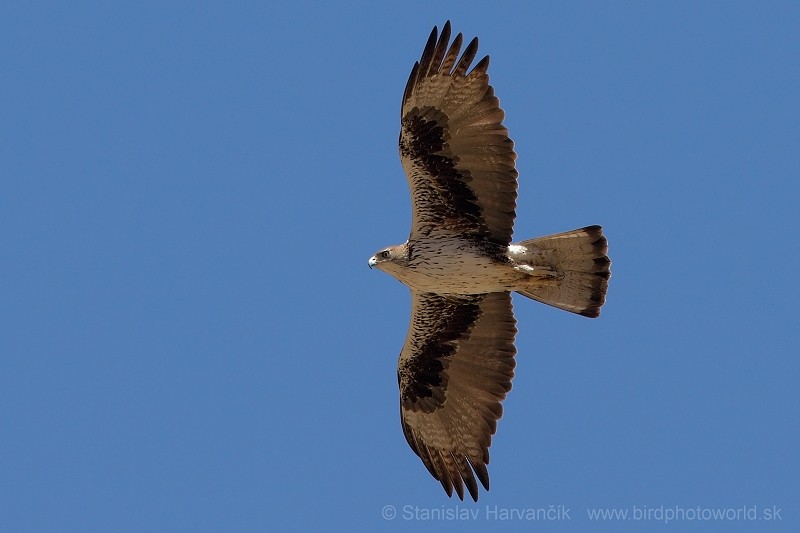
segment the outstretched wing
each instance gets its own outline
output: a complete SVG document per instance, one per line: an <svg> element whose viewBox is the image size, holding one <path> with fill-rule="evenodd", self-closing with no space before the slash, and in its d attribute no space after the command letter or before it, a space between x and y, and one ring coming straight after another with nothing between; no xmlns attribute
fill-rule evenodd
<svg viewBox="0 0 800 533"><path fill-rule="evenodd" d="M412 291L412 309L411 324L398 362L398 377L401 401L401 418L404 434L410 446L451 497L453 488L463 501L465 484L473 500L477 501L478 491L475 474L485 489L489 488L487 465L489 461L488 449L496 429L496 422L502 415L501 403L510 389L514 370L516 322L513 315L510 293L494 293L457 297Z"/></svg>
<svg viewBox="0 0 800 533"><path fill-rule="evenodd" d="M422 56L413 68L404 93L401 113L400 154L412 194L412 220L411 241L439 231L493 241L501 245L509 245L512 236L517 194L516 156L507 129L501 124L504 116L487 75L489 56L484 57L468 74L468 69L477 52L478 39L473 39L458 59L463 37L459 32L448 50L451 28L448 20L437 41L437 27L433 29Z"/></svg>

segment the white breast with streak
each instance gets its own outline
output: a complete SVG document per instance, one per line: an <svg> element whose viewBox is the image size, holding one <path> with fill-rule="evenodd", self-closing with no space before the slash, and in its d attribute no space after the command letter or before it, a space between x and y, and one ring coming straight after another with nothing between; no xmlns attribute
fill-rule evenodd
<svg viewBox="0 0 800 533"><path fill-rule="evenodd" d="M424 241L412 243L412 260L399 279L416 290L439 293L466 294L476 294L511 290L525 274L514 269L512 265L497 261L482 253L469 241L454 239L439 239L432 241Z"/></svg>

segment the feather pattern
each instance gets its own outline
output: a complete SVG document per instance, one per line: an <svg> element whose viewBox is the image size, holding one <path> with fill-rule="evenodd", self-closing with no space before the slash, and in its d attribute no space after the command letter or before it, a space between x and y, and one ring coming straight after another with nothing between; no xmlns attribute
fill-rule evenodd
<svg viewBox="0 0 800 533"><path fill-rule="evenodd" d="M460 33L446 52L451 30L448 21L437 40L437 28L433 30L420 60L413 68L403 96L399 145L401 160L407 175L413 202L411 239L444 232L456 233L494 242L504 246L511 242L517 195L517 175L513 145L502 122L504 116L486 73L490 58L485 57L467 74L469 67L477 54L478 39L473 39L458 59L462 38Z"/></svg>
<svg viewBox="0 0 800 533"><path fill-rule="evenodd" d="M451 29L448 21L439 35L434 27L419 61L414 64L403 94L399 150L412 198L412 228L407 242L384 248L371 257L368 264L395 277L411 289L412 317L398 363L402 429L409 445L450 497L454 492L463 500L465 491L477 502L479 485L489 489L489 446L503 412L501 403L511 388L514 369L516 323L511 304L511 291L562 309L595 318L604 302L610 274L607 241L598 225L512 244L517 192L514 146L503 123L504 115L488 79L488 55L469 70L478 50L478 39L471 40L462 53L463 36L459 33L450 43Z"/></svg>
<svg viewBox="0 0 800 533"><path fill-rule="evenodd" d="M478 498L476 478L488 491L489 483L486 465L489 461L489 447L502 411L501 402L511 388L515 361L514 337L517 332L509 293L502 292L466 297L447 297L435 294L412 291L412 316L407 338L398 361L398 380L400 389L402 426L408 443L449 495L454 491L463 499L465 485L473 500Z"/></svg>

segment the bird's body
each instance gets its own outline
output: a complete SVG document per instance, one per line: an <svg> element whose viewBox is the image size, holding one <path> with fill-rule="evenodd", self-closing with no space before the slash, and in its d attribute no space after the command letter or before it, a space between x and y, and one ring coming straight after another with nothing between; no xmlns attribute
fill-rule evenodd
<svg viewBox="0 0 800 533"><path fill-rule="evenodd" d="M392 252L399 255L392 263L384 265L383 270L414 290L441 294L466 295L532 289L553 283L558 275L546 262L545 252L534 247L513 244L505 247L498 245L446 238L429 238L410 242L391 248Z"/></svg>
<svg viewBox="0 0 800 533"><path fill-rule="evenodd" d="M403 255L390 265L386 265L384 270L414 290L444 294L454 294L463 295L512 290L527 275L515 269L505 249L500 246L487 246L472 241L430 237L422 240L410 241L406 244L396 247L393 251Z"/></svg>
<svg viewBox="0 0 800 533"><path fill-rule="evenodd" d="M516 154L502 121L504 115L487 77L488 55L467 73L477 51L477 38L470 42L460 59L461 33L450 43L449 21L437 40L437 28L433 30L421 58L413 67L403 98L399 152L412 194L412 229L406 243L384 248L371 257L368 264L395 277L411 289L412 318L398 364L402 427L408 443L447 492L463 498L465 485L474 500L478 497L477 479L488 490L488 449L502 411L501 403L510 389L514 367L516 323L511 304L512 292L588 317L597 317L604 302L610 271L606 240L599 225L512 244L517 192Z"/></svg>

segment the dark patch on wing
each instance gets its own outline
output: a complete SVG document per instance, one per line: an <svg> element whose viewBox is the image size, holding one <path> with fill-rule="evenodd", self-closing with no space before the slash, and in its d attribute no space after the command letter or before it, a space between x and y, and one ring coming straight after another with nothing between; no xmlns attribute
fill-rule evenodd
<svg viewBox="0 0 800 533"><path fill-rule="evenodd" d="M437 28L433 29L420 59L413 67L404 91L401 110L400 154L412 193L412 239L424 238L435 232L445 232L462 238L487 240L506 246L511 242L516 204L517 175L513 144L502 121L504 115L488 79L489 56L485 56L470 70L478 50L478 38L471 40L459 57L464 37L459 33L450 44L451 27L448 21L439 36Z"/></svg>
<svg viewBox="0 0 800 533"><path fill-rule="evenodd" d="M502 412L501 402L511 388L514 366L516 324L509 292L490 293L473 296L448 296L412 291L412 320L404 347L399 358L398 375L401 397L401 422L404 435L409 445L450 497L454 492L463 500L466 489L474 501L478 498L478 483L489 489L488 463L491 440Z"/></svg>
<svg viewBox="0 0 800 533"><path fill-rule="evenodd" d="M433 180L419 182L417 193L426 197L426 219L434 226L446 225L449 229L484 239L490 237L490 231L484 220L477 196L468 183L473 179L468 171L456 169L457 157L453 156L446 142L448 125L447 116L436 108L429 106L422 109L414 108L401 120L400 154L416 162Z"/></svg>
<svg viewBox="0 0 800 533"><path fill-rule="evenodd" d="M425 309L419 311L419 316L413 319L429 323L428 334L419 344L411 357L401 362L398 368L398 383L400 387L401 402L405 408L415 411L431 412L442 406L447 385L447 375L446 371L449 359L456 351L455 341L466 338L479 315L482 296L451 298L430 294Z"/></svg>

